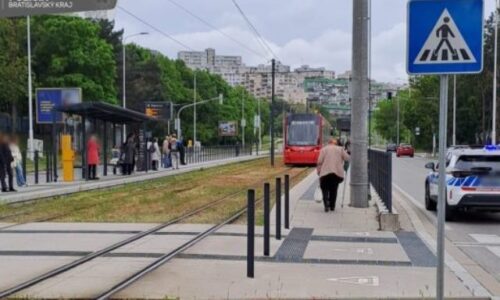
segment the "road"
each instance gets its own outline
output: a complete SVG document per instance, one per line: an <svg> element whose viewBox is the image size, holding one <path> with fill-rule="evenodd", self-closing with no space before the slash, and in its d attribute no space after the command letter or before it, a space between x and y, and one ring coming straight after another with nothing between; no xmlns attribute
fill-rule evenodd
<svg viewBox="0 0 500 300"><path fill-rule="evenodd" d="M447 222L446 227L446 237L487 272L493 276L497 281L500 286L500 213L493 214L483 213L461 213L455 222ZM410 196L406 199L412 202L427 215L432 222L436 225L436 212L429 212L425 210L424 203L424 184L428 171L423 166L430 160L422 158L396 158L394 155L393 162L393 181L397 189L398 187Z"/></svg>

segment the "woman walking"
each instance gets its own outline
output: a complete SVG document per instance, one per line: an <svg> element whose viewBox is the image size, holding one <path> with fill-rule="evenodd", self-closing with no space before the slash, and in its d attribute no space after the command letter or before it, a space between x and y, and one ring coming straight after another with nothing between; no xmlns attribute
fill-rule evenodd
<svg viewBox="0 0 500 300"><path fill-rule="evenodd" d="M94 135L92 135L89 140L87 144L87 162L89 175L89 179L92 180L98 180L97 173L97 166L99 163L99 154L100 148L98 144L97 137Z"/></svg>
<svg viewBox="0 0 500 300"><path fill-rule="evenodd" d="M327 146L322 149L319 156L317 164L317 172L320 177L320 185L322 192L325 211L326 212L335 210L337 194L339 184L343 182L345 176L344 163L350 159L349 154L344 149L344 148L338 145L336 140L332 138Z"/></svg>

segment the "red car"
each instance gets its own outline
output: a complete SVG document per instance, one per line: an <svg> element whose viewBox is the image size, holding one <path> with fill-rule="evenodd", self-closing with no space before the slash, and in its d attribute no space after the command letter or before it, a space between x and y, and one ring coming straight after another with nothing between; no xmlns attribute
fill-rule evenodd
<svg viewBox="0 0 500 300"><path fill-rule="evenodd" d="M397 157L406 156L414 157L415 150L411 145L407 144L400 144L397 148L396 153Z"/></svg>

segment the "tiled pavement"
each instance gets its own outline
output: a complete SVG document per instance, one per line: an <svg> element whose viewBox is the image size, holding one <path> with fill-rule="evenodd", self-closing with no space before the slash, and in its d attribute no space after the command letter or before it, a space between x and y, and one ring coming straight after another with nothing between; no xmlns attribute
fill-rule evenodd
<svg viewBox="0 0 500 300"><path fill-rule="evenodd" d="M244 225L229 225L186 251L181 255L120 293L119 298L155 298L178 297L182 299L261 298L388 298L399 299L403 297L432 298L435 290L435 256L414 232L378 232L375 207L371 206L366 209L355 209L348 206L348 196L342 209L340 201L334 213L324 213L322 205L314 202L310 196L315 175L311 175L291 191L291 230L284 230L282 240L271 239L271 257L263 257L262 227L257 227L255 279L246 279L246 238ZM137 232L154 226L154 224L67 224L43 223L39 224L27 224L0 231L0 278L10 278L0 283L1 289L91 252L128 237ZM210 226L198 224L181 224L165 228L158 233L147 237L25 291L19 296L40 297L91 298L166 252L174 248ZM446 269L446 296L472 299L471 294L451 272Z"/></svg>

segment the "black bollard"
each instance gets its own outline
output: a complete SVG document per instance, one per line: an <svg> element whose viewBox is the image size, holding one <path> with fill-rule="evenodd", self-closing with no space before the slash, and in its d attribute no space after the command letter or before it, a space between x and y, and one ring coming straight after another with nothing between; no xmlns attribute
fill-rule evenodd
<svg viewBox="0 0 500 300"><path fill-rule="evenodd" d="M264 206L263 210L264 218L264 256L270 256L270 184L265 182L264 187Z"/></svg>
<svg viewBox="0 0 500 300"><path fill-rule="evenodd" d="M50 152L47 151L46 154L46 182L49 183L50 181L50 172L51 174L50 165Z"/></svg>
<svg viewBox="0 0 500 300"><path fill-rule="evenodd" d="M289 191L290 187L290 179L289 175L285 175L284 190L285 190L284 211L285 216L284 217L284 225L285 229L289 229L290 228L289 211L289 207L290 195Z"/></svg>
<svg viewBox="0 0 500 300"><path fill-rule="evenodd" d="M26 171L27 167L26 165L27 161L27 155L26 151L23 151L22 154L22 162L23 176L26 181L27 179L27 169Z"/></svg>
<svg viewBox="0 0 500 300"><path fill-rule="evenodd" d="M276 178L276 238L277 240L281 240L281 178Z"/></svg>
<svg viewBox="0 0 500 300"><path fill-rule="evenodd" d="M36 151L34 153L34 169L35 175L34 173L35 179L35 184L38 184L39 182L39 153L40 152Z"/></svg>
<svg viewBox="0 0 500 300"><path fill-rule="evenodd" d="M247 210L247 278L254 278L254 267L255 249L254 245L255 239L255 190L248 190L247 203L248 203Z"/></svg>

